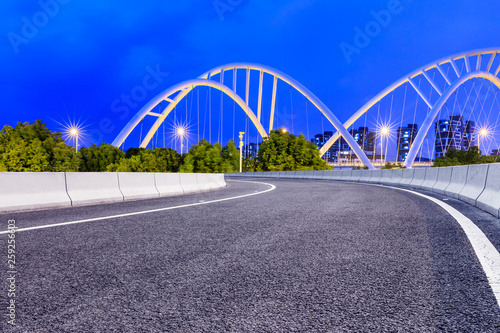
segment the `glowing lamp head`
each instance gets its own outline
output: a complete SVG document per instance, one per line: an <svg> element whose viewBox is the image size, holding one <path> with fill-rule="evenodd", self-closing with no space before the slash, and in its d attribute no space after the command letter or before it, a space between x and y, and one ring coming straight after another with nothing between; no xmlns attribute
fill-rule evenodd
<svg viewBox="0 0 500 333"><path fill-rule="evenodd" d="M488 131L485 129L481 129L480 132L480 136L484 136L483 137L488 135Z"/></svg>
<svg viewBox="0 0 500 333"><path fill-rule="evenodd" d="M186 133L185 132L184 128L180 127L177 129L177 134L180 136L182 136Z"/></svg>
<svg viewBox="0 0 500 333"><path fill-rule="evenodd" d="M287 133L287 129L285 128L283 128L282 131L283 133Z"/></svg>
<svg viewBox="0 0 500 333"><path fill-rule="evenodd" d="M70 128L70 134L73 136L77 136L78 134L78 130L76 128L72 128L71 130Z"/></svg>
<svg viewBox="0 0 500 333"><path fill-rule="evenodd" d="M381 130L381 134L383 135L387 135L389 132L389 128L387 127L382 127Z"/></svg>

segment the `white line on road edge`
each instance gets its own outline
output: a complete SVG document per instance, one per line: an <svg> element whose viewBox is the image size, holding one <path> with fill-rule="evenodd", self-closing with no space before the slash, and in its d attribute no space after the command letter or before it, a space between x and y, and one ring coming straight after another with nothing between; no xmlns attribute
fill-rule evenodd
<svg viewBox="0 0 500 333"><path fill-rule="evenodd" d="M451 206L436 198L417 192L390 186L378 185L374 186L378 186L405 191L425 198L435 203L447 211L457 221L464 231L472 246L488 279L490 285L496 298L498 304L500 307L500 254L487 237L470 219Z"/></svg>
<svg viewBox="0 0 500 333"><path fill-rule="evenodd" d="M130 216L139 215L170 210L181 208L204 205L243 198L266 193L267 192L272 191L277 188L275 185L267 183L252 181L233 181L236 182L242 182L262 184L270 186L270 188L266 190L258 192L227 198L195 203L163 208L156 209L123 214L110 216L101 217L68 222L58 223L46 225L16 229L16 233L21 231L25 231L48 228L83 223L104 220L112 219ZM10 233L10 231L1 231L0 234L5 234Z"/></svg>

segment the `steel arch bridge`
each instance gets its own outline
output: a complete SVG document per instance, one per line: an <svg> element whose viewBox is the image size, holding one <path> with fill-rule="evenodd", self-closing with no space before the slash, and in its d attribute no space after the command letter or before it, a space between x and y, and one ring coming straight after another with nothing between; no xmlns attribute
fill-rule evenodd
<svg viewBox="0 0 500 333"><path fill-rule="evenodd" d="M167 117L182 100L194 89L198 87L208 87L213 88L230 97L235 103L239 105L253 124L262 138L266 138L274 126L277 87L278 81L282 81L294 88L316 107L333 126L337 132L320 148L320 156L324 155L334 143L342 137L362 163L370 169L374 167L365 153L348 130L353 124L371 108L399 87L409 83L412 88L429 108L428 112L409 150L404 166L408 168L412 166L427 134L431 128L434 120L450 97L458 88L466 82L477 78L482 78L489 81L500 89L500 80L498 76L500 69L500 64L493 69L493 64L500 48L492 48L466 52L443 58L421 67L396 81L370 100L358 110L343 124L325 104L304 86L291 77L273 68L263 65L247 63L233 63L217 67L201 75L196 79L185 81L175 85L165 90L151 100L132 118L112 143L115 147L120 147L131 133L145 117L150 116L157 118L139 146L145 149ZM272 98L268 130L267 132L262 122L262 98L264 73L273 77ZM250 75L253 70L259 72L258 101L256 113L249 106ZM432 87L439 97L434 102L415 82L415 77L423 77ZM244 99L236 93L237 70L246 70L246 86ZM233 71L233 77L232 88L224 84L224 72ZM436 70L446 83L443 90L436 82L435 76ZM153 112L154 108L163 102L168 102L167 107L160 113ZM454 78L442 68L446 66L451 67L454 73ZM463 62L465 70L461 70L457 64L459 60ZM471 64L471 57L476 57L475 64ZM219 82L213 79L219 75ZM434 71L433 77L429 74Z"/></svg>

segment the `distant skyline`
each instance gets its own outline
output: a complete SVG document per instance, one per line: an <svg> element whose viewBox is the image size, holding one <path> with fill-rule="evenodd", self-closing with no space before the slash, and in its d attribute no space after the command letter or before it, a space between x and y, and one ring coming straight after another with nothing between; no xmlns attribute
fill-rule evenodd
<svg viewBox="0 0 500 333"><path fill-rule="evenodd" d="M90 134L87 144L106 142L111 143L123 127L147 101L168 87L185 80L195 78L209 69L231 62L252 62L271 66L295 78L322 100L343 122L368 100L400 77L433 60L464 51L500 46L499 22L500 3L467 1L324 1L305 0L289 1L236 0L160 2L156 1L136 2L127 0L115 3L93 1L81 2L66 0L43 0L36 2L4 2L0 14L0 29L4 36L0 44L1 76L3 90L0 117L0 126L39 119L45 121L52 130L63 130L60 124L76 119L84 122ZM308 139L327 129L312 123Z"/></svg>

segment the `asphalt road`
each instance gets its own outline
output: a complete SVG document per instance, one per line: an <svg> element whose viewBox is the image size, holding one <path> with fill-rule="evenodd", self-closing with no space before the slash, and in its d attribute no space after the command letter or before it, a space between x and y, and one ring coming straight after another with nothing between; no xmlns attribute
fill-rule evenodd
<svg viewBox="0 0 500 333"><path fill-rule="evenodd" d="M0 215L3 231L9 219L15 219L18 229L190 204L198 204L180 208L34 230L16 232L16 327L7 323L8 283L3 283L0 292L1 332L450 332L500 332L500 310L478 260L465 234L455 220L439 206L414 194L376 186L337 182L263 179L258 181L277 185L275 190L238 199L206 203L213 200L268 190L270 186L260 183L229 182L226 189L177 197L84 207ZM446 202L460 209L479 226L498 249L500 244L500 220L458 201L449 198ZM7 280L7 234L0 236L1 280Z"/></svg>

